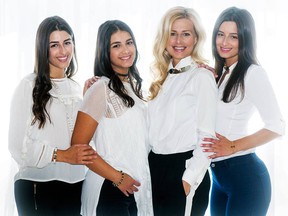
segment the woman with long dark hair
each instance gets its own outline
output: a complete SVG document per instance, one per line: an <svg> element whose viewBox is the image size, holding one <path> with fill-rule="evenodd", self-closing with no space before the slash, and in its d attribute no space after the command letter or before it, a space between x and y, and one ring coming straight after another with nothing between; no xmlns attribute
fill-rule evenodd
<svg viewBox="0 0 288 216"><path fill-rule="evenodd" d="M83 103L78 114L75 127L72 138L72 145L76 143L89 143L92 138L98 155L92 164L88 165L89 169L83 185L82 200L82 214L86 216L97 215L122 215L120 216L153 215L152 206L150 176L147 157L148 153L146 119L146 106L143 99L141 88L141 78L137 69L136 65L138 57L138 52L134 35L129 26L123 22L118 20L110 20L103 23L98 30L94 68L94 75L100 77L86 92L84 98Z"/></svg>
<svg viewBox="0 0 288 216"><path fill-rule="evenodd" d="M80 215L82 183L85 177L85 164L91 163L91 159L95 157L93 149L88 145L78 144L70 147L71 136L78 108L82 100L81 88L72 78L76 71L77 65L74 34L68 23L60 17L52 16L43 20L38 28L36 37L35 62L34 72L26 76L17 87L12 100L10 116L9 137L9 149L13 157L19 166L19 170L15 177L15 198L19 215L70 215Z"/></svg>
<svg viewBox="0 0 288 216"><path fill-rule="evenodd" d="M213 182L211 196L211 216L217 216L223 215L230 216L245 215L262 216L266 215L271 198L271 184L268 171L264 163L255 153L255 148L264 144L284 134L284 122L273 90L271 84L265 71L258 63L256 56L256 34L254 21L252 16L247 10L232 7L223 11L216 21L213 32L212 41L213 54L215 58L215 69L218 76L218 98L216 128L217 135L217 139L207 138L203 140L213 144L202 144L205 152L213 152L211 167ZM248 134L248 127L250 118L256 109L263 120L264 126L260 129L252 134Z"/></svg>

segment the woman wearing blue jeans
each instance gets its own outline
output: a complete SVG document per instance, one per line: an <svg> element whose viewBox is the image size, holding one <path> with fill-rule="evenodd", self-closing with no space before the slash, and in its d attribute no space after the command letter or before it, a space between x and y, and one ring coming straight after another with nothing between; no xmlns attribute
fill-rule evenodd
<svg viewBox="0 0 288 216"><path fill-rule="evenodd" d="M271 198L271 184L269 174L265 165L255 153L255 148L268 142L284 134L284 122L273 90L265 70L258 63L256 57L255 25L251 14L246 10L233 7L225 10L221 13L216 22L214 27L212 39L212 47L215 60L215 71L217 75L218 87L218 97L216 127L217 139L205 138L210 144L202 144L204 152L215 152L210 158L212 158L211 168L213 179L211 195L211 216L244 216L264 216L267 212ZM247 133L249 120L255 110L258 111L265 126L252 134Z"/></svg>

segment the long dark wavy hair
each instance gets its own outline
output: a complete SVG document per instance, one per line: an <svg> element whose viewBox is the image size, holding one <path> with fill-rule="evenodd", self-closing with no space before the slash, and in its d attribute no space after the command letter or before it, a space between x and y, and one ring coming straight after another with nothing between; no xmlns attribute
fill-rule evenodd
<svg viewBox="0 0 288 216"><path fill-rule="evenodd" d="M51 119L49 114L47 111L46 106L51 97L49 92L52 88L52 85L50 77L49 60L49 42L50 34L55 31L65 31L71 36L74 47L74 54L70 63L68 67L65 72L66 76L70 78L76 73L77 69L77 62L75 46L75 41L74 34L71 28L67 22L62 18L58 16L52 16L43 20L39 26L37 32L36 36L35 53L35 58L34 73L36 74L35 83L32 94L33 99L33 103L32 110L34 117L32 121L32 125L39 121L39 129L44 127L47 118L51 124Z"/></svg>
<svg viewBox="0 0 288 216"><path fill-rule="evenodd" d="M118 95L122 100L127 107L133 107L135 101L128 95L122 82L118 76L115 72L112 67L110 56L110 48L111 36L118 31L124 31L129 33L132 38L136 50L135 59L132 65L129 69L128 74L130 81L131 86L134 92L139 98L143 100L142 92L141 88L142 84L142 79L139 74L136 64L138 57L138 51L135 38L133 33L129 26L125 23L119 20L109 20L100 25L98 32L96 46L96 50L94 64L94 76L105 76L110 79L108 85L108 87Z"/></svg>
<svg viewBox="0 0 288 216"><path fill-rule="evenodd" d="M241 99L243 99L245 92L244 79L248 69L251 64L259 64L256 55L256 36L255 25L254 20L252 16L247 10L234 7L230 7L223 11L219 16L214 26L212 37L212 52L215 59L215 70L218 75L218 78L220 78L225 64L225 59L220 56L217 51L216 42L216 38L221 24L226 21L231 21L236 23L238 31L239 50L238 55L238 62L231 75L225 87L223 94L222 100L226 103L231 102L237 95L238 90L240 89L241 95Z"/></svg>

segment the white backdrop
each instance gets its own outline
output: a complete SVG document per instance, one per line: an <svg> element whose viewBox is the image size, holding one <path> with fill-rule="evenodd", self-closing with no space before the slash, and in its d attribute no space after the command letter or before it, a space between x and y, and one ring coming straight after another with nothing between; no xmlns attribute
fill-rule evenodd
<svg viewBox="0 0 288 216"><path fill-rule="evenodd" d="M152 44L160 18L168 8L178 5L191 7L197 10L201 17L207 33L206 53L211 65L214 65L211 56L211 32L215 21L220 12L230 6L236 6L248 9L252 14L256 23L258 46L258 58L268 73L278 98L284 118L288 121L288 100L286 95L288 91L288 86L285 81L288 77L288 72L286 67L288 43L286 38L288 34L288 15L284 0L205 0L93 0L0 0L0 70L2 77L0 84L0 90L2 97L2 104L0 108L1 129L0 134L2 146L0 160L0 215L9 216L14 215L13 194L13 176L17 168L12 160L8 151L7 136L8 132L10 99L17 84L23 76L32 72L34 61L34 46L36 30L41 21L48 16L58 15L66 19L73 29L76 37L76 46L79 64L79 70L76 77L77 81L81 84L92 75L94 53L98 26L103 22L109 19L119 19L127 23L132 29L136 38L140 54L140 59L138 63L138 67L145 82L145 89L149 83L149 65L152 59ZM281 139L259 148L257 151L267 165L271 174L273 189L272 200L268 215L284 216L288 214L288 192L286 185L288 178L288 171L286 157L288 140L287 135ZM256 115L251 124L251 131L262 126L261 122Z"/></svg>

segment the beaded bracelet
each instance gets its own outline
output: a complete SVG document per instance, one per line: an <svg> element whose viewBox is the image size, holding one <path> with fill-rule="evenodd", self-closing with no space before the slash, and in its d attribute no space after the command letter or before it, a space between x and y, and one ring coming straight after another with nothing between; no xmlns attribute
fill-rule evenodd
<svg viewBox="0 0 288 216"><path fill-rule="evenodd" d="M55 149L54 147L53 154L53 162L54 164L57 160L57 149L58 151L57 146Z"/></svg>
<svg viewBox="0 0 288 216"><path fill-rule="evenodd" d="M112 182L112 185L115 187L117 187L121 185L124 179L124 172L122 170L118 172L122 173L121 174L121 178L119 182L117 183Z"/></svg>

